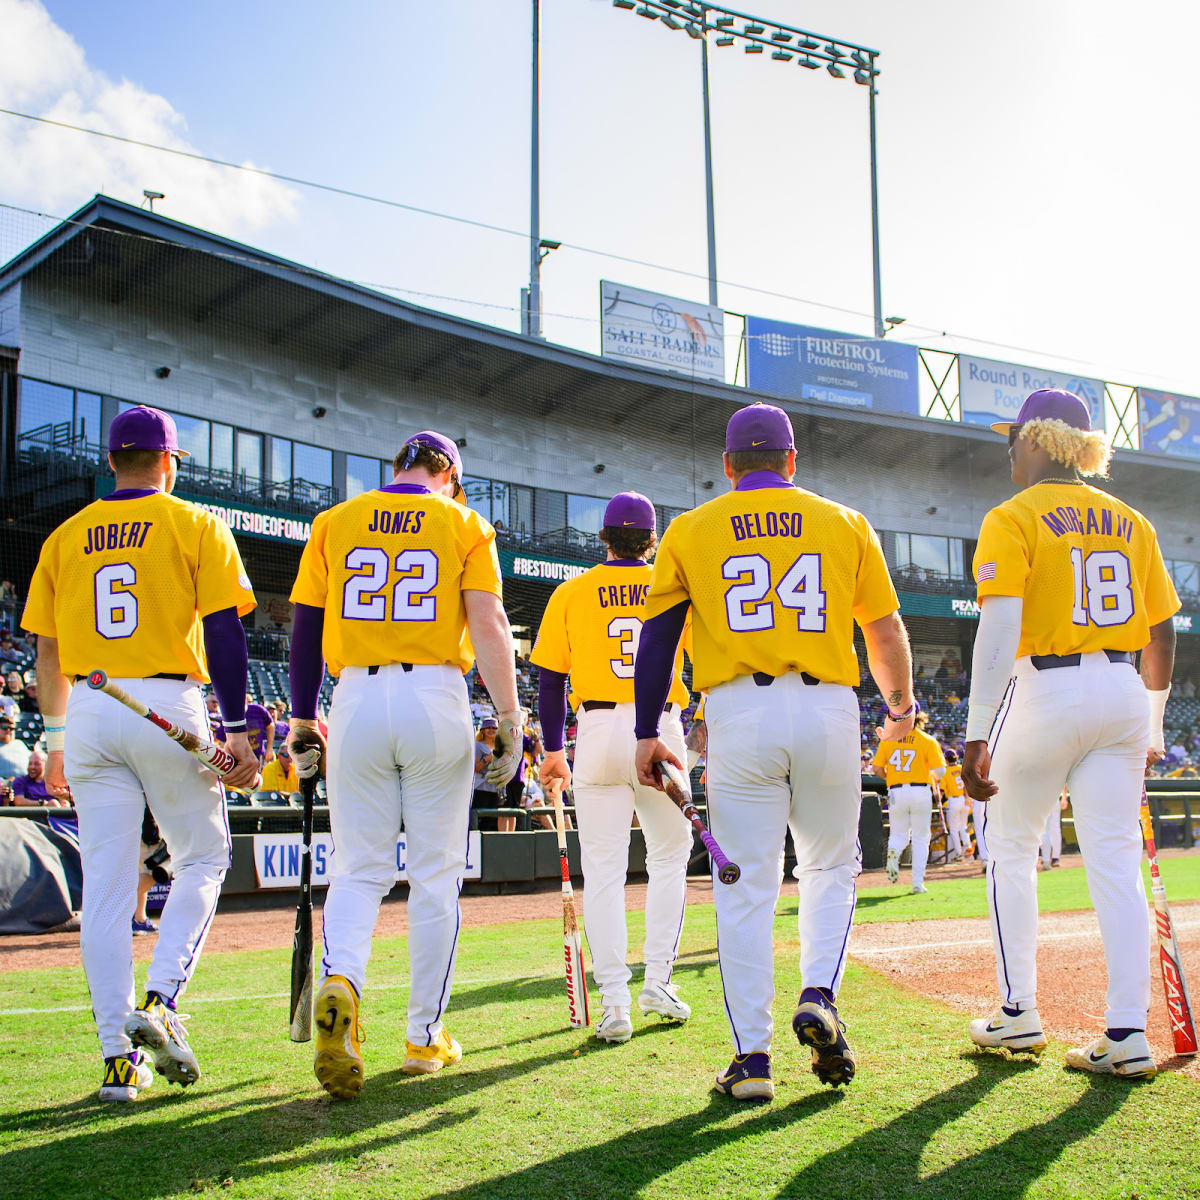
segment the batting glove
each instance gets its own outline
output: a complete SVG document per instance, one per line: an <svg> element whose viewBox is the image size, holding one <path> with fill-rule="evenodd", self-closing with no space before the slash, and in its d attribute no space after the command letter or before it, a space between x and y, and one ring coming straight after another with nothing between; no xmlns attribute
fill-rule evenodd
<svg viewBox="0 0 1200 1200"><path fill-rule="evenodd" d="M304 779L324 776L326 744L315 722L308 722L299 718L292 718L287 744L299 778Z"/></svg>
<svg viewBox="0 0 1200 1200"><path fill-rule="evenodd" d="M499 726L495 741L492 760L485 776L487 782L497 787L505 786L516 774L523 751L525 714L521 708L499 714Z"/></svg>

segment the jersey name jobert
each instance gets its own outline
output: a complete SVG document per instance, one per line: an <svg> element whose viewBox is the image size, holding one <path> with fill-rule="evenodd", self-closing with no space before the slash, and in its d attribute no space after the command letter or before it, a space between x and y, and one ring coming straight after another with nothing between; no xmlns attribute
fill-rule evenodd
<svg viewBox="0 0 1200 1200"><path fill-rule="evenodd" d="M141 548L154 522L128 521L127 522L103 524L86 528L87 539L82 552L86 555L105 550L132 548Z"/></svg>

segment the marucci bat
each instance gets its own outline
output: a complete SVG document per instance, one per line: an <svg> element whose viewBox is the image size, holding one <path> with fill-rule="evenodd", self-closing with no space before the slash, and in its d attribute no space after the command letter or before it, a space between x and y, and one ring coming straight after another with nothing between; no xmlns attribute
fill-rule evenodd
<svg viewBox="0 0 1200 1200"><path fill-rule="evenodd" d="M581 941L570 878L564 816L561 795L562 786L559 780L549 782L546 789L550 796L555 816L555 825L561 868L564 930L563 937L566 988L571 1028L584 1028L590 1024L586 979Z"/></svg>
<svg viewBox="0 0 1200 1200"><path fill-rule="evenodd" d="M1159 946L1159 962L1175 1053L1179 1055L1195 1055L1198 1050L1197 1034L1182 962L1162 881L1157 862L1157 851L1147 793L1143 783L1140 817L1150 868L1156 928Z"/></svg>
<svg viewBox="0 0 1200 1200"><path fill-rule="evenodd" d="M694 803L685 788L685 784L677 769L664 760L654 764L666 794L678 807L700 837L717 869L717 877L723 884L730 885L737 882L740 877L740 867L729 860L705 825Z"/></svg>
<svg viewBox="0 0 1200 1200"><path fill-rule="evenodd" d="M312 1039L313 1013L313 946L311 890L312 886L312 851L313 813L317 775L299 780L303 801L302 842L299 892L292 951L289 1020L289 1038L295 1042L306 1042ZM300 746L300 738L295 738L296 744Z"/></svg>

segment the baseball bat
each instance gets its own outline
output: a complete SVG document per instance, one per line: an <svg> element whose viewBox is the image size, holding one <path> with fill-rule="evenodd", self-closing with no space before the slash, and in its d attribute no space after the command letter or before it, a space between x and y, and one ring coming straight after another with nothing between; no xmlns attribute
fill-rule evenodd
<svg viewBox="0 0 1200 1200"><path fill-rule="evenodd" d="M316 774L299 781L303 801L302 842L299 891L292 951L289 1038L295 1042L306 1042L312 1039L313 1007L313 986L312 879L312 842L316 779Z"/></svg>
<svg viewBox="0 0 1200 1200"><path fill-rule="evenodd" d="M1140 820L1150 868L1156 927L1159 946L1159 962L1171 1029L1174 1048L1177 1055L1195 1055L1198 1050L1197 1034L1182 961L1157 861L1157 851L1147 793L1143 783Z"/></svg>
<svg viewBox="0 0 1200 1200"><path fill-rule="evenodd" d="M555 826L561 869L564 931L563 936L566 988L570 1026L574 1028L586 1028L590 1022L583 952L570 877L564 815L561 795L562 785L560 780L552 780L547 785L555 815Z"/></svg>
<svg viewBox="0 0 1200 1200"><path fill-rule="evenodd" d="M684 789L683 781L677 770L665 761L659 761L655 766L665 792L680 810L700 837L717 869L717 877L723 884L730 885L737 882L740 877L740 867L729 860L705 825L691 797Z"/></svg>
<svg viewBox="0 0 1200 1200"><path fill-rule="evenodd" d="M232 754L190 731L181 728L162 717L109 679L104 671L97 669L88 674L87 683L90 688L104 692L153 724L207 767L220 775L227 773L237 764Z"/></svg>

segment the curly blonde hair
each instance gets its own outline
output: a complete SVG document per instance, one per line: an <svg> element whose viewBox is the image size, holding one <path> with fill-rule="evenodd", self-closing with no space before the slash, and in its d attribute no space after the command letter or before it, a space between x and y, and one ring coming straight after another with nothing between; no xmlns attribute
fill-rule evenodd
<svg viewBox="0 0 1200 1200"><path fill-rule="evenodd" d="M1083 475L1106 477L1113 452L1102 431L1085 431L1069 425L1062 420L1051 418L1037 418L1024 423L1020 428L1020 436L1029 440L1032 445L1045 450L1053 459L1077 470Z"/></svg>

